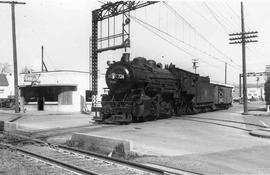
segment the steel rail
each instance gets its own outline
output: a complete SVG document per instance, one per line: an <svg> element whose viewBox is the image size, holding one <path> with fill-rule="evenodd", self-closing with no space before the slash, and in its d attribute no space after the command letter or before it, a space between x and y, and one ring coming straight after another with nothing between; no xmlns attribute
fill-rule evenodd
<svg viewBox="0 0 270 175"><path fill-rule="evenodd" d="M219 123L214 123L216 122L207 121L198 119L194 119L190 118L192 119L184 118L180 120L192 121L194 122L205 123L215 125L221 126L225 127L232 128L236 129L250 132L252 130L248 129L247 129L235 126L228 125Z"/></svg>
<svg viewBox="0 0 270 175"><path fill-rule="evenodd" d="M54 164L66 169L72 171L82 174L93 175L98 175L97 173L87 170L86 169L63 162L53 159L49 157L43 156L21 148L18 148L18 147L6 144L0 143L0 145L4 147L8 147L10 149L21 152L21 153L34 157L43 161L48 162L51 164Z"/></svg>
<svg viewBox="0 0 270 175"><path fill-rule="evenodd" d="M86 151L75 148L62 145L58 145L59 148L64 149L70 151L76 152L90 156L92 156L106 160L107 160L118 163L120 162L121 164L126 165L130 167L137 168L138 170L138 168L143 171L150 171L153 173L162 174L166 174L181 175L181 174L169 171L168 171L158 168L153 167L146 165L133 162L121 159L110 157L100 154L88 151ZM182 173L189 173L195 175L203 175L200 173L198 173L186 170L176 168L178 169L175 170L182 171L184 172Z"/></svg>
<svg viewBox="0 0 270 175"><path fill-rule="evenodd" d="M234 120L218 119L210 118L202 117L204 118L198 117L186 117L187 119L191 118L192 119L196 119L207 120L211 120L215 121L222 122L234 123L247 125L260 127L264 128L268 128L262 125L256 124L255 124L247 122L236 121Z"/></svg>
<svg viewBox="0 0 270 175"><path fill-rule="evenodd" d="M95 157L101 159L119 164L123 166L125 166L143 171L144 171L157 174L162 174L162 175L166 174L179 175L183 175L178 173L177 173L154 167L142 164L129 161L112 157L108 157L108 156L97 153L94 152L81 150L73 147L69 147L64 145L60 145L54 144L37 139L12 133L13 134L8 133L11 135L15 135L13 136L24 138L24 140L28 139L28 140L39 143L49 145L55 148L55 147L72 152L77 153L83 154L87 156ZM184 175L185 174L187 173L195 175L201 175L201 173L198 173L186 170L181 169L177 169L175 170L182 171ZM53 161L59 162L62 163L60 161L52 160ZM89 171L87 170L86 170L84 171Z"/></svg>
<svg viewBox="0 0 270 175"><path fill-rule="evenodd" d="M83 154L90 156L92 156L103 159L109 161L111 161L117 163L122 163L120 164L128 166L130 167L139 169L145 171L151 171L152 173L163 174L168 173L172 173L170 172L164 172L164 170L152 167L145 165L132 162L125 160L115 158L106 156L101 154L96 153L88 151L81 150L79 149L66 146L62 145L58 145L59 148Z"/></svg>

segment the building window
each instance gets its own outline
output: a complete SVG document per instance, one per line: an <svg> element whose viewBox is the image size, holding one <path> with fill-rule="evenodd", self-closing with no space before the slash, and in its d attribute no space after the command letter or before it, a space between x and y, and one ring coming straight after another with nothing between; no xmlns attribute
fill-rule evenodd
<svg viewBox="0 0 270 175"><path fill-rule="evenodd" d="M65 92L61 92L58 97L59 103L61 105L72 105L72 91L63 91Z"/></svg>
<svg viewBox="0 0 270 175"><path fill-rule="evenodd" d="M86 91L86 102L92 102L93 98L92 100L93 93L94 95L93 91L87 90Z"/></svg>

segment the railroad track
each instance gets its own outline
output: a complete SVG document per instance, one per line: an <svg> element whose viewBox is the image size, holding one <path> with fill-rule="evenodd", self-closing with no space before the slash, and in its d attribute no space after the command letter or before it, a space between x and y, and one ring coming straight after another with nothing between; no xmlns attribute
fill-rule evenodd
<svg viewBox="0 0 270 175"><path fill-rule="evenodd" d="M120 175L137 175L167 174L167 175L172 174L178 175L179 174L190 174L194 175L199 173L195 173L183 170L178 170L177 172L173 172L166 170L141 164L119 159L109 157L95 153L80 150L65 146L59 145L55 145L44 142L40 140L27 138L29 137L15 135L15 137L7 137L0 140L0 149L6 149L11 150L23 155L37 159L50 165L57 168L61 168L66 171L72 174L86 174L95 175L99 174L113 175L111 174Z"/></svg>
<svg viewBox="0 0 270 175"><path fill-rule="evenodd" d="M247 129L246 126L250 126L262 128L266 128L265 127L264 125L260 125L247 122L236 121L232 120L219 119L203 117L193 117L187 116L189 117L184 117L180 119L189 121L198 122L204 123L216 125L226 127L232 128L236 129L250 132L251 130L252 129Z"/></svg>
<svg viewBox="0 0 270 175"><path fill-rule="evenodd" d="M113 125L98 125L94 124L92 125L85 125L73 127L63 128L58 128L41 130L28 132L22 131L16 131L18 134L33 138L41 139L42 140L46 140L47 138L57 136L66 134L74 132L80 132L92 130L90 131L96 131L102 129L106 127L106 128L117 127Z"/></svg>

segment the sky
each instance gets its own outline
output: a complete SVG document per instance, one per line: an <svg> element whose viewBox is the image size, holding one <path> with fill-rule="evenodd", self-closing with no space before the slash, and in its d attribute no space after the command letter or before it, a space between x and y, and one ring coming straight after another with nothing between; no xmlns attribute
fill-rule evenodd
<svg viewBox="0 0 270 175"><path fill-rule="evenodd" d="M228 78L227 82L230 84L238 84L238 77L241 70L241 45L229 45L229 33L233 33L240 32L240 1L183 1L168 1L162 2L131 12L131 48L127 49L132 58L140 56L166 64L174 63L177 67L193 72L192 63L192 59L198 59L198 67L197 72L204 76L210 76L212 81L224 83L225 79L225 61L228 65ZM100 7L104 1L99 1L79 0L75 1L69 0L25 0L26 5L16 5L16 25L17 41L18 63L19 71L26 66L31 68L37 71L41 71L41 46L44 45L45 63L49 70L74 70L89 71L89 38L91 35L91 11ZM258 31L258 43L247 43L247 72L263 72L265 69L265 65L270 64L269 60L270 52L270 10L270 2L259 0L244 1L245 22L247 31ZM11 18L10 5L6 4L0 4L0 63L8 63L12 64L12 47ZM101 79L106 70L108 60L119 60L124 50L121 50L104 52L99 54L99 68L101 75ZM104 21L102 34L104 37L106 34L106 21ZM121 24L120 19L116 18L119 26L116 26L116 30L121 30ZM248 82L255 83L255 77L248 78ZM265 82L261 76L260 83ZM145 25L138 21L143 21Z"/></svg>

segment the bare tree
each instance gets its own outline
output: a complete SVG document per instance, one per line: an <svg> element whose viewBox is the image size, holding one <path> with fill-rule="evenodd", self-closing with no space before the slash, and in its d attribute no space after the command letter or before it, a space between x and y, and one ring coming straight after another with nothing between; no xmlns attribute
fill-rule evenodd
<svg viewBox="0 0 270 175"><path fill-rule="evenodd" d="M0 73L3 74L8 74L12 73L12 69L10 64L6 63L0 63Z"/></svg>
<svg viewBox="0 0 270 175"><path fill-rule="evenodd" d="M29 67L26 66L22 68L20 72L21 73L30 73L34 71L35 70Z"/></svg>

